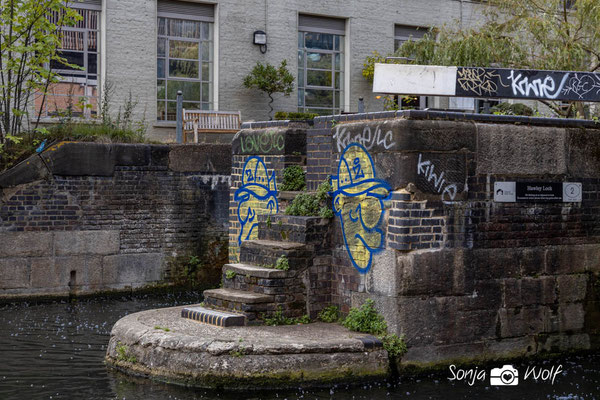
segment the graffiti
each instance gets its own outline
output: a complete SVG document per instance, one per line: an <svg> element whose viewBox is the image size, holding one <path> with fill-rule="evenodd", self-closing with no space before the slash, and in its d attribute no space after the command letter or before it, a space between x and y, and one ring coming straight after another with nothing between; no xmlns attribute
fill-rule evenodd
<svg viewBox="0 0 600 400"><path fill-rule="evenodd" d="M333 190L331 193L335 215L340 219L344 243L353 265L363 275L371 269L373 254L382 250L384 234L380 228L384 210L383 200L390 198L391 186L386 182L377 178L374 163L366 148L360 143L351 143L343 151L340 157L337 176L332 177Z"/></svg>
<svg viewBox="0 0 600 400"><path fill-rule="evenodd" d="M486 95L490 95L497 92L498 86L495 80L499 80L502 85L508 87L502 83L499 73L498 75L495 70L487 70L483 68L464 68L457 71L457 82L463 90L472 92L480 96Z"/></svg>
<svg viewBox="0 0 600 400"><path fill-rule="evenodd" d="M568 81L563 90L563 94L567 95L570 93L572 93L579 97L579 99L583 99L585 95L595 90L595 95L600 94L600 79L597 75L593 75L587 74L582 76L582 75L575 73Z"/></svg>
<svg viewBox="0 0 600 400"><path fill-rule="evenodd" d="M204 185L210 184L211 190L215 190L219 183L227 183L228 188L231 184L231 175L199 175L197 176L190 176L189 178L202 181Z"/></svg>
<svg viewBox="0 0 600 400"><path fill-rule="evenodd" d="M382 146L387 150L394 146L395 142L392 141L393 135L391 130L387 131L383 136L382 134L381 125L378 125L373 132L370 126L365 126L362 133L353 133L349 131L346 126L338 125L335 133L333 137L336 141L337 147L337 151L340 152L352 143L358 143L367 150L371 150L375 145Z"/></svg>
<svg viewBox="0 0 600 400"><path fill-rule="evenodd" d="M508 69L497 68L492 69L473 67L458 67L456 74L455 96L470 97L514 98L571 101L600 101L600 74L587 72Z"/></svg>
<svg viewBox="0 0 600 400"><path fill-rule="evenodd" d="M240 142L242 153L249 154L266 154L273 151L283 151L285 144L284 134L282 132L272 131L266 131L259 134L255 134L241 137Z"/></svg>
<svg viewBox="0 0 600 400"><path fill-rule="evenodd" d="M441 172L439 175L434 172L436 166L429 160L422 161L422 154L419 154L417 166L417 174L424 176L427 181L432 183L435 190L439 193L441 193L441 198L443 202L446 195L452 202L455 198L458 190L456 184L446 184L446 179L444 178L445 172Z"/></svg>
<svg viewBox="0 0 600 400"><path fill-rule="evenodd" d="M274 170L269 177L264 161L259 157L254 156L248 158L245 163L242 172L242 186L234 192L234 200L238 202L238 220L240 224L240 232L238 238L238 244L241 245L242 241L257 238L257 233L256 228L258 224L258 220L257 215L268 214L274 214L278 212L278 204L276 183Z"/></svg>
<svg viewBox="0 0 600 400"><path fill-rule="evenodd" d="M554 79L551 76L547 75L543 79L539 78L530 80L527 76L523 76L523 74L519 73L515 77L515 71L511 70L507 80L512 81L511 88L514 96L536 97L539 98L556 99L560 94L566 81L570 77L568 73L563 76L560 84L557 89Z"/></svg>

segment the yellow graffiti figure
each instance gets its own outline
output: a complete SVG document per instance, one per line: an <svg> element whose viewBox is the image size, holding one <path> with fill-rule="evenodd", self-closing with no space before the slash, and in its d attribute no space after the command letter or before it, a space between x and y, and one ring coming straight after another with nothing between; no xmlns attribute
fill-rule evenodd
<svg viewBox="0 0 600 400"><path fill-rule="evenodd" d="M384 235L380 227L384 209L383 201L389 197L391 188L387 182L377 179L373 161L366 149L358 143L351 143L344 150L340 158L337 176L332 177L333 190L331 194L333 198L333 208L336 215L340 218L344 242L353 265L362 274L367 273L371 267L373 254L381 250L383 246Z"/></svg>
<svg viewBox="0 0 600 400"><path fill-rule="evenodd" d="M240 233L238 237L238 245L241 245L242 241L257 238L257 232L258 220L257 215L266 214L276 214L278 211L278 206L276 182L274 170L269 177L264 161L259 157L254 156L247 159L242 172L242 186L234 193L234 200L238 202L238 220L241 226Z"/></svg>

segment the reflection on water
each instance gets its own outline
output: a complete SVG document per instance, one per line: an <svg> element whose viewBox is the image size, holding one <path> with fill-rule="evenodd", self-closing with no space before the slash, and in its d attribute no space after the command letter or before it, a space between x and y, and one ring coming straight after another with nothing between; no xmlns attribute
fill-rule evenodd
<svg viewBox="0 0 600 400"><path fill-rule="evenodd" d="M0 399L111 399L142 400L181 399L327 399L371 399L376 398L445 399L594 399L600 396L600 354L572 356L557 360L534 360L514 364L522 375L528 365L546 369L562 363L564 372L556 378L555 384L529 380L514 387L489 386L489 370L487 383L476 381L472 387L465 382L449 382L450 373L351 387L343 386L307 391L224 393L174 386L131 377L107 370L103 362L110 331L114 322L127 314L147 309L200 302L200 295L196 293L187 294L84 300L75 303L61 302L31 305L25 304L0 306Z"/></svg>

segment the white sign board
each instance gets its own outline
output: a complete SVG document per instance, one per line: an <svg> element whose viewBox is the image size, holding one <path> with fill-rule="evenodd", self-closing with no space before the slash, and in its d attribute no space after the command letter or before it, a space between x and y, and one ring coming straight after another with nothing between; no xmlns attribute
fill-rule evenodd
<svg viewBox="0 0 600 400"><path fill-rule="evenodd" d="M582 202L582 183L570 182L563 182L563 202Z"/></svg>
<svg viewBox="0 0 600 400"><path fill-rule="evenodd" d="M516 182L494 182L494 201L499 202L516 202Z"/></svg>
<svg viewBox="0 0 600 400"><path fill-rule="evenodd" d="M433 66L392 64L384 64L376 63L374 71L373 92L378 93L395 93L419 95L432 95L455 96L456 90L457 67Z"/></svg>

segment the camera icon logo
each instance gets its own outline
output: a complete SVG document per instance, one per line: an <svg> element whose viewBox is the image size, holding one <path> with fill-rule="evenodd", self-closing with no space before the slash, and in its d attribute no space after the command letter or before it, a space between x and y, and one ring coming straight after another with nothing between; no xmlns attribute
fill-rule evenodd
<svg viewBox="0 0 600 400"><path fill-rule="evenodd" d="M503 365L503 368L493 368L490 373L490 385L499 386L514 386L518 385L519 381L518 376L518 370L511 365Z"/></svg>

